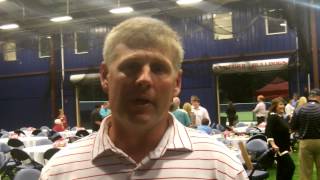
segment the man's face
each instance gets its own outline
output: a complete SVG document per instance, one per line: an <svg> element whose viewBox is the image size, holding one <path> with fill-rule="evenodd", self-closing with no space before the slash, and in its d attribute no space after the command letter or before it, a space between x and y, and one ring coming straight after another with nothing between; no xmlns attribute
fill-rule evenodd
<svg viewBox="0 0 320 180"><path fill-rule="evenodd" d="M109 100L114 120L120 123L124 126L129 126L152 127L165 120L168 115L168 110L173 97L179 94L181 86L181 71L175 71L171 60L167 55L155 50L133 49L129 49L126 45L120 44L114 49L117 57L109 66L106 80L108 88Z"/></svg>
<svg viewBox="0 0 320 180"><path fill-rule="evenodd" d="M200 102L197 100L191 100L191 103L194 108L198 108L200 106Z"/></svg>

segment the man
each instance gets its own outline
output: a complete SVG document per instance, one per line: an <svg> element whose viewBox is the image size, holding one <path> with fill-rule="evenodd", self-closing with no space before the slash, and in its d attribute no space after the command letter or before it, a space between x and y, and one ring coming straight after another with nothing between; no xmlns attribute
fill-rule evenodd
<svg viewBox="0 0 320 180"><path fill-rule="evenodd" d="M172 101L173 101L171 106L170 107L170 112L174 113L173 114L177 119L178 120L185 126L188 127L190 126L191 122L190 118L188 114L185 110L180 108L180 102L181 102L179 97L174 97Z"/></svg>
<svg viewBox="0 0 320 180"><path fill-rule="evenodd" d="M184 110L182 109L181 109L180 104L181 102L179 97L174 97L172 101L173 101L174 105L178 108L176 109Z"/></svg>
<svg viewBox="0 0 320 180"><path fill-rule="evenodd" d="M198 96L192 95L191 97L192 111L195 115L196 119L195 125L197 126L201 125L202 119L206 118L207 119L210 121L210 125L212 123L209 116L207 109L201 106L200 104L200 100Z"/></svg>
<svg viewBox="0 0 320 180"><path fill-rule="evenodd" d="M179 94L181 87L181 62L183 58L183 50L177 34L167 25L163 22L152 18L140 17L129 19L114 27L106 38L103 53L105 63L101 65L100 76L104 91L108 94L112 114L102 121L99 131L78 141L57 153L49 162L43 170L40 179L52 180L69 179L188 179L247 179L246 174L239 159L231 155L230 151L226 147L222 147L217 143L207 136L202 135L183 126L168 112L173 97Z"/></svg>
<svg viewBox="0 0 320 180"><path fill-rule="evenodd" d="M185 110L179 108L180 100L178 97L174 97L173 100L172 104L171 104L169 109L170 111L180 123L182 123L184 126L189 127L191 123L189 116Z"/></svg>
<svg viewBox="0 0 320 180"><path fill-rule="evenodd" d="M258 95L257 98L257 102L258 102L254 109L251 111L256 114L257 120L257 126L262 123L265 122L266 112L266 106L264 102L264 96L262 95Z"/></svg>
<svg viewBox="0 0 320 180"><path fill-rule="evenodd" d="M204 118L203 120L202 118L201 125L197 127L197 130L201 132L205 133L209 135L212 133L212 129L213 128L209 127L209 123L210 121L208 119Z"/></svg>
<svg viewBox="0 0 320 180"><path fill-rule="evenodd" d="M320 103L319 105L320 99L320 89L314 89L310 91L309 98L309 102L296 110L293 115L291 122L291 126L293 131L298 131L300 137L299 148L300 172L300 180L307 180L311 178L313 169L313 163L317 164L316 165L317 173L317 179L320 180Z"/></svg>

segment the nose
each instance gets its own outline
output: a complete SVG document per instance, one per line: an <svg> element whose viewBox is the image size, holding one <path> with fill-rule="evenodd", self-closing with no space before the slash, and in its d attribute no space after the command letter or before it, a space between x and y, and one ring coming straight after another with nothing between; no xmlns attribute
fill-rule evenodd
<svg viewBox="0 0 320 180"><path fill-rule="evenodd" d="M139 85L146 86L150 86L152 82L152 74L150 66L146 64L147 65L144 65L141 69L140 74L139 72L138 76L136 80L136 83Z"/></svg>

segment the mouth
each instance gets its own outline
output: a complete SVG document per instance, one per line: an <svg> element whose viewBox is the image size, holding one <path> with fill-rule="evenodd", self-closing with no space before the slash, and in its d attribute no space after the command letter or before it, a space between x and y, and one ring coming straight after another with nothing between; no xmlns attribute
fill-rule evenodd
<svg viewBox="0 0 320 180"><path fill-rule="evenodd" d="M137 105L143 106L144 105L148 105L152 104L152 101L146 98L136 98L135 100L134 98L134 103Z"/></svg>

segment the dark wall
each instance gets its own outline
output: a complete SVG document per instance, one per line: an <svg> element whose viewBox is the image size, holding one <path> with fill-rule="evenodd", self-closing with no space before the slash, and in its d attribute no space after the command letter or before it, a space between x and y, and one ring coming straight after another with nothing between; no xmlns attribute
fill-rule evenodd
<svg viewBox="0 0 320 180"><path fill-rule="evenodd" d="M266 35L265 28L265 23L262 9L258 8L245 8L239 9L237 8L233 10L233 16L234 38L226 40L214 40L212 30L213 22L211 18L196 17L192 18L184 19L179 23L173 22L172 24L179 32L183 38L185 50L185 55L186 59L190 59L194 58L238 55L243 55L253 53L260 53L274 51L282 51L295 49L295 31L288 29L288 33L276 35Z"/></svg>
<svg viewBox="0 0 320 180"><path fill-rule="evenodd" d="M40 76L20 77L12 79L0 79L0 94L1 92L0 101L0 108L1 106L0 115L0 124L1 128L8 129L14 129L23 126L34 126L49 125L50 109L49 82L49 78L45 75L38 75Z"/></svg>

